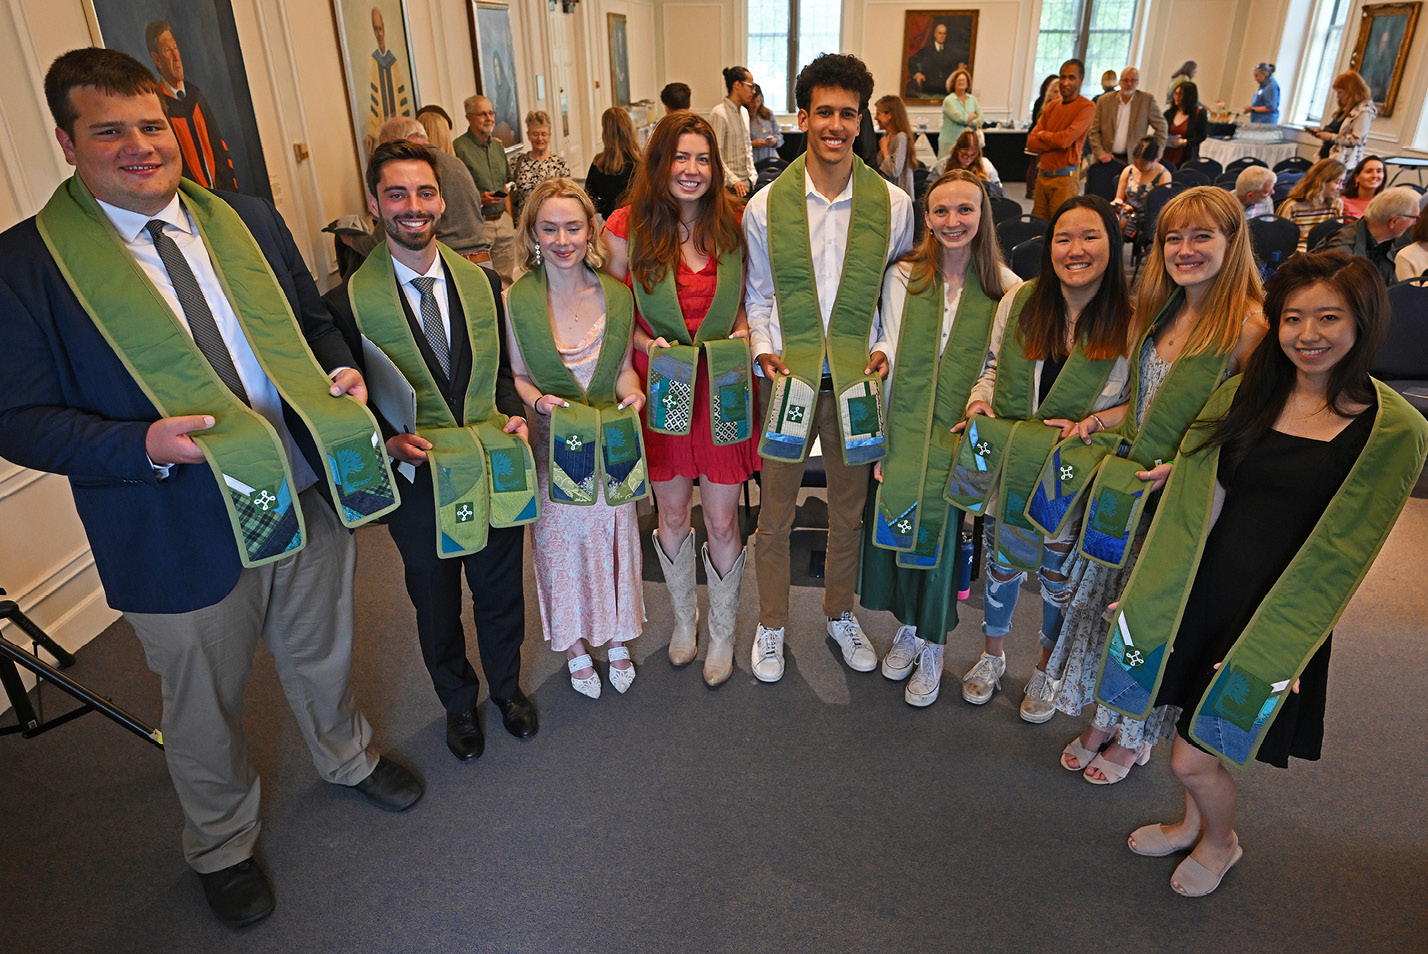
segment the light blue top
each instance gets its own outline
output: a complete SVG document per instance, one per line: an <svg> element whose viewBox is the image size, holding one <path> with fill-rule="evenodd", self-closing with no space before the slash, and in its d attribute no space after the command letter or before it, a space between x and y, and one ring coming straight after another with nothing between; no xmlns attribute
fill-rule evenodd
<svg viewBox="0 0 1428 954"><path fill-rule="evenodd" d="M1269 107L1269 112L1251 112L1251 123L1279 123L1280 88L1273 76L1269 76L1256 92L1251 104L1255 107Z"/></svg>
<svg viewBox="0 0 1428 954"><path fill-rule="evenodd" d="M784 138L776 118L764 119L755 114L751 113L750 122L750 141L772 137L777 141L774 146L759 146L753 147L753 159L755 163L766 159L779 157L778 148L783 145Z"/></svg>
<svg viewBox="0 0 1428 954"><path fill-rule="evenodd" d="M965 105L955 93L948 93L942 104L943 120L938 145L938 159L946 159L955 142L964 130L969 128L968 118L974 114L978 115L980 124L980 106L973 94L967 93Z"/></svg>

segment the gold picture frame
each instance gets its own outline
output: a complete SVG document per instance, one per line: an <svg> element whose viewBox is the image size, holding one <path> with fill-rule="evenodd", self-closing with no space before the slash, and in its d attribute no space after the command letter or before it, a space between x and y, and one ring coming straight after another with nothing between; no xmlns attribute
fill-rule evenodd
<svg viewBox="0 0 1428 954"><path fill-rule="evenodd" d="M1367 5L1363 9L1350 67L1359 72L1369 86L1380 117L1390 117L1394 110L1422 3L1409 2Z"/></svg>

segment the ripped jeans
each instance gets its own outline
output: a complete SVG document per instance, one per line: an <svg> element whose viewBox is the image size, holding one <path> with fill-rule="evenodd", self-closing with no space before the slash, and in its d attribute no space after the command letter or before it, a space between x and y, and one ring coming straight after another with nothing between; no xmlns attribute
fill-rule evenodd
<svg viewBox="0 0 1428 954"><path fill-rule="evenodd" d="M1067 588L1067 570L1079 531L1079 521L1072 520L1058 537L1045 541L1038 573L1041 585L1042 607L1042 622L1039 637L1042 648L1049 650L1055 647L1070 594ZM983 635L991 638L1004 637L1010 632L1012 620L1026 573L996 561L994 544L996 519L989 515L985 520L985 550L988 555L984 597Z"/></svg>

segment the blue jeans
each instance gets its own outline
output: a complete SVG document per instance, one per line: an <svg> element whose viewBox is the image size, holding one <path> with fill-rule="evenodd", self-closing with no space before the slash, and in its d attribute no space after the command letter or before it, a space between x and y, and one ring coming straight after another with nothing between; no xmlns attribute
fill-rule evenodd
<svg viewBox="0 0 1428 954"><path fill-rule="evenodd" d="M1070 526L1057 539L1045 542L1038 574L1041 583L1042 621L1039 637L1042 648L1049 650L1054 648L1069 597L1066 569L1075 546L1078 527ZM994 556L995 518L988 516L985 521L985 547L988 557L985 586L983 631L985 636L995 638L1008 635L1026 573L997 562Z"/></svg>

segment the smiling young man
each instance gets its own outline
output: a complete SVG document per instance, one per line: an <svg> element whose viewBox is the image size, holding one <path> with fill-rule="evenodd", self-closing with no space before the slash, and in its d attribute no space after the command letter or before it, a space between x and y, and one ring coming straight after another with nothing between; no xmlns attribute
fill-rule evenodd
<svg viewBox="0 0 1428 954"><path fill-rule="evenodd" d="M874 83L865 65L852 55L824 54L802 69L795 86L799 126L807 134L808 150L769 187L751 198L743 219L748 248L746 302L753 354L767 383L759 389L764 418L762 491L756 550L760 619L752 654L753 672L763 682L781 679L790 584L789 539L809 446L818 437L827 478L829 523L824 602L828 634L837 641L850 668L870 672L878 661L852 612L862 533L862 518L872 461L882 456L881 377L887 374L887 349L876 314L884 269L912 248L913 222L911 199L855 157L854 144Z"/></svg>
<svg viewBox="0 0 1428 954"><path fill-rule="evenodd" d="M390 456L418 470L409 481L401 481L403 504L386 522L403 560L407 590L416 610L417 635L433 686L446 712L446 742L453 755L464 762L481 756L485 739L477 716L480 681L468 660L461 611L461 578L464 571L472 593L479 652L494 702L509 733L524 740L539 731L536 711L519 687L520 649L524 638L523 551L524 527L500 518L509 509L499 491L493 492L495 461L524 462L526 426L505 350L504 316L498 279L435 240L445 205L436 150L410 141L393 139L376 147L366 170L370 212L381 221L386 238L351 278L348 302L330 300L341 321L353 316L364 335L384 351L417 391L417 420L386 422ZM405 424L415 426L416 433L396 433Z"/></svg>
<svg viewBox="0 0 1428 954"><path fill-rule="evenodd" d="M20 465L69 477L108 602L126 615L163 687L163 749L185 819L183 847L218 918L235 925L259 920L274 908L271 890L252 857L260 828L258 777L245 756L242 700L258 642L268 647L320 778L355 789L382 809L402 810L419 799L423 787L405 768L370 751L371 729L350 693L354 543L346 529L392 510L397 501L376 425L364 407L366 388L285 226L269 202L231 193L216 194L180 178L179 146L163 112L158 84L141 63L118 51L90 48L66 52L51 65L44 84L59 144L77 174L62 184L39 214L0 234L0 455Z"/></svg>
<svg viewBox="0 0 1428 954"><path fill-rule="evenodd" d="M1059 97L1049 97L1036 123L1028 134L1026 151L1039 155L1032 215L1048 220L1064 201L1079 193L1078 167L1084 143L1095 112L1095 104L1080 94L1085 68L1079 59L1071 59L1061 65L1058 86Z"/></svg>

